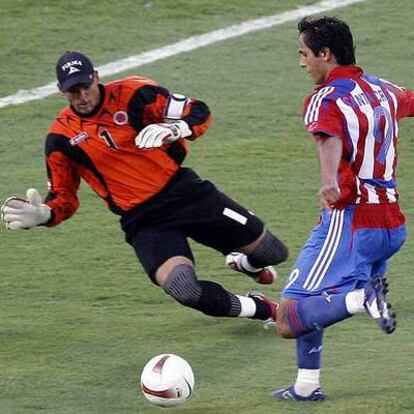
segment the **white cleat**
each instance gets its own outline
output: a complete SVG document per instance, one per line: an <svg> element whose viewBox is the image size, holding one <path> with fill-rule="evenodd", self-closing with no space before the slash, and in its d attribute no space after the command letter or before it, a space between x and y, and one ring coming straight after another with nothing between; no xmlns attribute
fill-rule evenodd
<svg viewBox="0 0 414 414"><path fill-rule="evenodd" d="M269 266L259 269L253 270L246 270L242 265L242 259L245 255L242 253L236 252L232 252L226 256L226 265L232 269L239 272L243 273L254 279L257 283L264 284L272 284L277 280L278 276L276 271L273 266Z"/></svg>

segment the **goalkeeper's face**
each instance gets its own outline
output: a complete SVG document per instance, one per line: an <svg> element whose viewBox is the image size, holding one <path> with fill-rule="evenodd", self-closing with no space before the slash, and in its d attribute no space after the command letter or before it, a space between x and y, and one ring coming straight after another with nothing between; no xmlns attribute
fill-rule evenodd
<svg viewBox="0 0 414 414"><path fill-rule="evenodd" d="M64 93L68 100L70 104L78 113L86 115L92 112L96 107L99 103L100 99L99 78L98 74L95 73L93 81L91 84L81 84L75 85L69 89Z"/></svg>

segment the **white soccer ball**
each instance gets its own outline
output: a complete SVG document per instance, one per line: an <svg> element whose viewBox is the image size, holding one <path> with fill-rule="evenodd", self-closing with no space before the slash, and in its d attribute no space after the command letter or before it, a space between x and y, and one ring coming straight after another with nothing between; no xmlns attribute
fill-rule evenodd
<svg viewBox="0 0 414 414"><path fill-rule="evenodd" d="M141 375L141 389L146 399L157 406L166 407L171 407L181 405L192 395L195 383L195 379L193 371L189 363L184 359L179 356L172 354L162 354L154 357L146 363Z"/></svg>

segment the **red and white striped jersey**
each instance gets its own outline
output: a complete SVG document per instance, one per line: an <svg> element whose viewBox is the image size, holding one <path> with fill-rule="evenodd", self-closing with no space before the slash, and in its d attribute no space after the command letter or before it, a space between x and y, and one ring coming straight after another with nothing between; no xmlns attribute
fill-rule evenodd
<svg viewBox="0 0 414 414"><path fill-rule="evenodd" d="M389 82L364 72L358 66L339 66L332 71L325 83L319 86L306 99L304 106L304 122L308 131L315 136L337 136L343 140L343 151L338 174L338 183L341 195L334 207L341 208L353 204L383 204L396 203L398 199L395 174L397 162L398 122L401 118L414 115L414 92L404 89Z"/></svg>

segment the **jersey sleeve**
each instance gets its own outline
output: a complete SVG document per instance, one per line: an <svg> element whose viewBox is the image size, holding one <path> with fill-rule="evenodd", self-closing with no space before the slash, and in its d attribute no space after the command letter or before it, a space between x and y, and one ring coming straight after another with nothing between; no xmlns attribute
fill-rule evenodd
<svg viewBox="0 0 414 414"><path fill-rule="evenodd" d="M46 163L49 186L49 192L44 202L52 209L52 218L46 225L50 227L54 226L71 217L76 211L79 205L77 194L80 182L80 177L72 160L65 154L65 146L70 144L66 138L57 134L48 134L45 147Z"/></svg>
<svg viewBox="0 0 414 414"><path fill-rule="evenodd" d="M337 106L335 98L333 97L334 87L321 88L305 100L303 115L304 123L307 131L315 137L324 137L337 136L341 138L344 138L343 122L343 118L341 113Z"/></svg>
<svg viewBox="0 0 414 414"><path fill-rule="evenodd" d="M406 117L414 117L414 92L410 90L406 89L400 89L396 95L398 104L397 111L397 119L399 120Z"/></svg>
<svg viewBox="0 0 414 414"><path fill-rule="evenodd" d="M192 131L192 135L188 139L193 140L198 138L207 130L211 123L211 114L207 105L200 100L189 98L183 95L170 93L166 88L158 85L149 84L143 86L136 90L131 99L128 106L128 113L131 124L138 132L148 125L156 123L173 122L177 120L182 120L186 121Z"/></svg>
<svg viewBox="0 0 414 414"><path fill-rule="evenodd" d="M414 117L414 91L401 87L385 79L381 79L381 86L392 95L394 102L396 105L396 116L397 120L407 117Z"/></svg>

